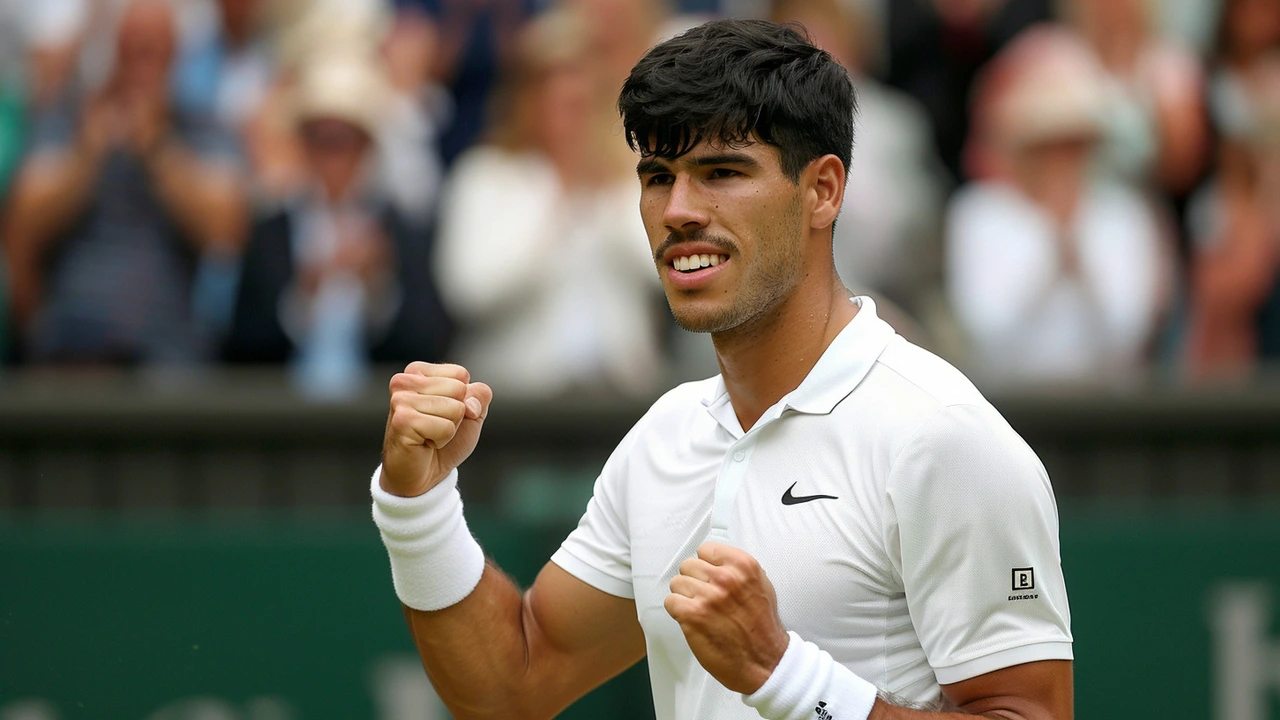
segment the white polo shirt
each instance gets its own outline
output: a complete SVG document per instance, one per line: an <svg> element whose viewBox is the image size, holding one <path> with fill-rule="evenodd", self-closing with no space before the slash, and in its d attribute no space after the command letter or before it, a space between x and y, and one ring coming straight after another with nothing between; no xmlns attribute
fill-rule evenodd
<svg viewBox="0 0 1280 720"><path fill-rule="evenodd" d="M803 382L743 433L720 377L682 385L662 396L619 444L603 469L581 522L551 559L563 569L607 594L634 599L645 636L656 718L713 720L759 716L701 668L663 603L680 564L711 538L741 548L758 560L776 589L782 623L879 688L914 702L933 702L940 686L1037 659L1072 659L1069 609L1060 563L1057 510L1047 474L1034 453L963 375L939 358L907 342L876 316L871 299L855 298L861 309L825 352Z"/></svg>

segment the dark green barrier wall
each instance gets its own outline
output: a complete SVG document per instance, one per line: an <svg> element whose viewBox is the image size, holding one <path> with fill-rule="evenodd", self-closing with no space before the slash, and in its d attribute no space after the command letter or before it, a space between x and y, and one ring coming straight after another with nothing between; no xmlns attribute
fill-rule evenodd
<svg viewBox="0 0 1280 720"><path fill-rule="evenodd" d="M431 714L376 533L364 516L295 519L259 515L256 519L142 520L0 519L0 720L89 719L219 720L406 719ZM1216 511L1199 508L1195 511L1064 512L1062 537L1076 636L1077 717L1084 718L1210 718L1240 720L1280 718L1280 621L1280 528L1280 508ZM564 530L511 527L472 511L472 526L503 565L527 583L558 542ZM644 668L637 668L564 713L573 718L651 718Z"/></svg>

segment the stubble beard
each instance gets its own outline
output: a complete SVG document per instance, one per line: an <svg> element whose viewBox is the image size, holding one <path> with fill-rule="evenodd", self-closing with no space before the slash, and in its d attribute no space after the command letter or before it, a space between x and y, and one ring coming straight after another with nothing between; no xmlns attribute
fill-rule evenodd
<svg viewBox="0 0 1280 720"><path fill-rule="evenodd" d="M752 264L744 270L733 298L726 308L703 311L677 307L676 303L670 303L674 319L681 328L689 332L714 334L747 330L775 310L800 282L804 272L800 245L803 237L799 227L800 204L798 195L788 205L775 227L767 228L761 237L766 239L758 245L758 253ZM740 260L740 253L734 260Z"/></svg>

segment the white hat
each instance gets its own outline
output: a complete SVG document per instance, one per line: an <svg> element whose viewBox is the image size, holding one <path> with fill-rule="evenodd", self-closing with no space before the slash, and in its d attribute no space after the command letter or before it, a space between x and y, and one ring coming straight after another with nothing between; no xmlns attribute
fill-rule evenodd
<svg viewBox="0 0 1280 720"><path fill-rule="evenodd" d="M1060 30L1038 29L1024 34L1007 49L1000 60L1012 66L1005 85L994 99L994 128L1000 141L1017 146L1059 139L1099 136L1103 131L1103 116L1106 104L1106 87L1102 69L1090 49L1075 37Z"/></svg>
<svg viewBox="0 0 1280 720"><path fill-rule="evenodd" d="M294 91L294 117L296 122L319 119L335 119L344 121L361 128L371 136L376 137L388 111L390 92L385 76L373 61L360 57L331 57L308 64L301 69Z"/></svg>

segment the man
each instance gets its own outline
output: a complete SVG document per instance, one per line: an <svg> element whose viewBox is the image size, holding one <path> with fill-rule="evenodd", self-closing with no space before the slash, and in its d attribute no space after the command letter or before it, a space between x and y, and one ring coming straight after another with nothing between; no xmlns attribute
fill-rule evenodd
<svg viewBox="0 0 1280 720"><path fill-rule="evenodd" d="M647 654L657 717L850 720L934 717L908 704L1009 718L1069 718L1072 712L1071 635L1056 538L1056 512L1047 478L1032 452L967 381L946 363L896 336L865 298L850 299L832 268L831 231L842 201L852 139L853 96L846 72L788 28L756 21L717 21L657 46L637 65L621 92L620 106L628 136L641 153L642 214L673 315L688 329L712 333L722 375L678 387L659 399L621 443L603 470L582 521L524 595L483 557L464 524L454 469L474 448L493 394L459 367L415 364L393 380L383 468L373 477L374 513L392 558L393 576L428 675L455 717L548 717Z"/></svg>
<svg viewBox="0 0 1280 720"><path fill-rule="evenodd" d="M15 182L6 235L13 268L15 315L28 327L28 356L37 361L83 363L149 363L194 361L205 358L209 347L190 310L195 265L202 253L236 254L241 243L246 211L233 138L173 109L169 93L170 70L178 37L173 8L164 0L131 0L121 13L114 66L103 88L79 107L63 106L48 111L34 124L34 149Z"/></svg>

